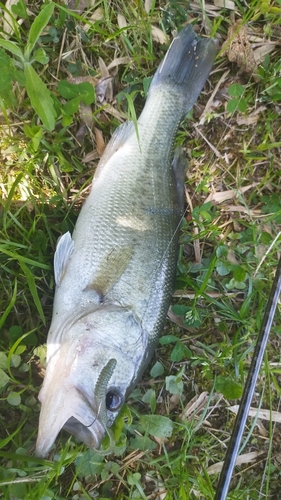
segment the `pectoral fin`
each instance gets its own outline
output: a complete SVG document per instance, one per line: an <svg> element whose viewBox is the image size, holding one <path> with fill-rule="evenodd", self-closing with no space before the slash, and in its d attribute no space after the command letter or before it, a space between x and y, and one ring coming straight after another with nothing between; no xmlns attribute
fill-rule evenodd
<svg viewBox="0 0 281 500"><path fill-rule="evenodd" d="M54 272L56 285L59 286L62 280L66 270L68 262L74 250L74 243L71 236L69 232L67 232L59 238L56 249L54 257Z"/></svg>
<svg viewBox="0 0 281 500"><path fill-rule="evenodd" d="M127 247L120 247L111 249L104 257L99 267L98 273L93 277L91 281L84 290L94 289L100 296L105 297L107 293L111 290L122 275L126 269L131 260L133 253L133 246L129 246Z"/></svg>

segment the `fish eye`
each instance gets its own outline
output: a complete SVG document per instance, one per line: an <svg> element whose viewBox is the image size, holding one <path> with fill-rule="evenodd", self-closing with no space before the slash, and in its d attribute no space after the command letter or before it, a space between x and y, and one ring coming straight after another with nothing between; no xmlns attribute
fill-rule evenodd
<svg viewBox="0 0 281 500"><path fill-rule="evenodd" d="M106 395L106 406L107 410L111 411L115 411L118 410L123 403L123 397L118 390L114 388L115 389L109 389Z"/></svg>

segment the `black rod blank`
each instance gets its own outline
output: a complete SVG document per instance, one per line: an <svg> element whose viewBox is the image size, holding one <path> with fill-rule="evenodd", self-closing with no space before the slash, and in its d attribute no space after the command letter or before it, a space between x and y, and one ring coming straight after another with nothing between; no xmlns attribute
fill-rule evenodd
<svg viewBox="0 0 281 500"><path fill-rule="evenodd" d="M225 500L228 492L229 486L238 454L249 410L265 350L275 313L281 289L281 258L278 265L265 312L262 325L260 331L255 348L240 404L227 450L224 462L220 476L214 500Z"/></svg>

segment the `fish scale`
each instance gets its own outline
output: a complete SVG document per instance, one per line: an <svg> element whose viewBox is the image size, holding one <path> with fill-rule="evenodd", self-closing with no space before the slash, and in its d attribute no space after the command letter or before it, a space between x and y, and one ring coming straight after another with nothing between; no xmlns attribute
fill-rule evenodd
<svg viewBox="0 0 281 500"><path fill-rule="evenodd" d="M218 48L215 40L198 37L188 25L175 39L153 78L146 103L137 123L122 124L114 133L97 167L90 194L81 210L72 236L68 233L62 236L57 245L54 262L56 287L52 320L47 341L47 366L45 379L39 397L42 405L40 414L36 453L40 456L46 456L52 447L58 433L63 427L92 448L99 448L105 434L114 421L127 397L138 381L154 351L155 346L163 328L173 289L178 253L178 231L183 209L184 162L182 153L176 151L172 162L174 138L180 121L195 102L209 74Z"/></svg>

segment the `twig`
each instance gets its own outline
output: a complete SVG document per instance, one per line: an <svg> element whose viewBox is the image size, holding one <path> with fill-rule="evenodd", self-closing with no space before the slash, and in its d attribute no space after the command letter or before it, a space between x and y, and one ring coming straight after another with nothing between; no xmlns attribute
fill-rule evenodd
<svg viewBox="0 0 281 500"><path fill-rule="evenodd" d="M56 74L56 78L58 79L59 72L60 68L60 65L62 57L63 50L65 42L66 35L67 29L65 29L63 33L61 45L58 60L58 62Z"/></svg>
<svg viewBox="0 0 281 500"><path fill-rule="evenodd" d="M226 79L230 71L231 70L228 70L223 73L223 74L216 85L206 105L204 110L201 115L199 123L199 125L203 125L205 122L206 115L211 107L215 97L221 85Z"/></svg>
<svg viewBox="0 0 281 500"><path fill-rule="evenodd" d="M198 127L199 126L194 125L194 127L199 134L205 141L213 151L218 158L223 160L225 161L222 155L221 154L214 145L213 146L210 142L200 130Z"/></svg>

